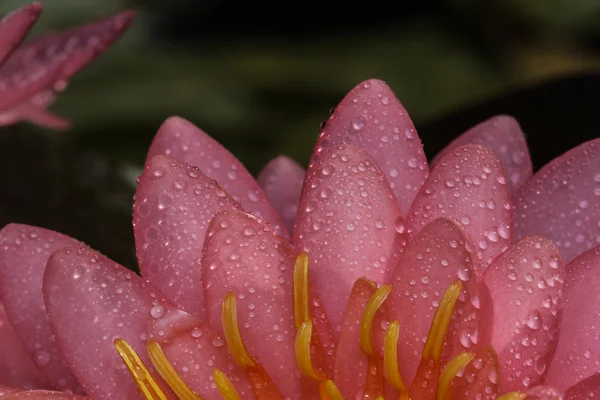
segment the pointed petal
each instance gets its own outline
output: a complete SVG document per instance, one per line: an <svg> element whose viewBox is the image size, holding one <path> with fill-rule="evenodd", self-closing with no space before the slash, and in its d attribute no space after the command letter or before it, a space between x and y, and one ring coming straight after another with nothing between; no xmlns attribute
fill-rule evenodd
<svg viewBox="0 0 600 400"><path fill-rule="evenodd" d="M463 294L457 303L455 311L457 317L450 325L446 350L447 359L463 351L470 351L482 338L479 310L472 305L476 304L480 308L481 299L477 298L477 280L473 271L474 263L471 253L473 247L454 223L444 219L438 219L425 226L402 251L391 283L394 289L389 297L389 310L391 319L400 321L400 339L398 345L398 356L401 361L401 374L407 383L412 383L419 366L424 345L440 301L449 286L459 280L463 282Z"/></svg>
<svg viewBox="0 0 600 400"><path fill-rule="evenodd" d="M251 355L257 357L284 397L297 398L300 390L299 372L296 365L294 347L296 332L294 315L293 276L295 257L292 247L270 227L252 216L238 211L218 213L211 223L207 235L202 259L203 281L207 311L208 321L217 332L223 332L221 319L223 299L231 290L237 297L237 315L242 337ZM277 357L269 357L268 354L277 354Z"/></svg>
<svg viewBox="0 0 600 400"><path fill-rule="evenodd" d="M45 376L49 384L60 390L69 390L81 393L81 387L65 363L54 337L51 325L46 312L42 290L44 272L48 258L54 251L63 247L81 245L76 240L61 234L41 228L11 223L0 231L0 291L9 316L16 331L22 340L35 363Z"/></svg>
<svg viewBox="0 0 600 400"><path fill-rule="evenodd" d="M589 377L579 382L573 386L568 389L565 394L564 400L587 400L600 397L600 374L596 374Z"/></svg>
<svg viewBox="0 0 600 400"><path fill-rule="evenodd" d="M600 226L598 222L600 216L600 138L585 143L569 151L546 165L516 193L514 206L515 214L515 235L517 239L530 235L543 235L554 241L559 248L564 259L568 262L585 251L600 243Z"/></svg>
<svg viewBox="0 0 600 400"><path fill-rule="evenodd" d="M541 237L528 237L518 242L497 258L484 274L484 280L490 291L493 304L493 335L491 344L498 352L501 362L501 388L507 391L523 391L543 381L557 342L565 270L558 250L551 241Z"/></svg>
<svg viewBox="0 0 600 400"><path fill-rule="evenodd" d="M339 332L345 308L354 282L362 276L381 284L389 279L396 263L401 244L405 241L404 226L399 207L383 175L372 159L353 145L339 145L320 157L322 161L309 171L301 198L299 211L295 226L293 243L298 250L304 249L308 252L311 262L311 274L317 292L330 319L334 331Z"/></svg>
<svg viewBox="0 0 600 400"><path fill-rule="evenodd" d="M238 208L238 204L212 180L200 173L198 169L166 156L158 155L148 162L139 182L135 197L134 214L133 218L137 257L142 275L147 279L179 308L200 318L205 317L205 307L202 288L200 260L205 235L209 224L217 211Z"/></svg>
<svg viewBox="0 0 600 400"><path fill-rule="evenodd" d="M305 175L304 169L293 160L285 156L279 156L267 164L260 173L258 177L258 183L264 191L267 197L282 218L288 231L292 234L294 221L296 217L303 183Z"/></svg>
<svg viewBox="0 0 600 400"><path fill-rule="evenodd" d="M558 342L552 363L549 369L545 383L552 385L561 390L565 390L579 381L600 372L600 338L597 332L600 321L600 286L598 285L600 269L600 245L578 257L566 266L566 277L563 298L564 304Z"/></svg>
<svg viewBox="0 0 600 400"><path fill-rule="evenodd" d="M532 165L526 141L520 126L516 120L510 116L500 115L492 118L477 125L461 135L444 148L434 159L431 164L432 167L436 165L442 157L459 147L468 144L480 144L488 147L496 153L500 159L504 168L509 184L509 189L513 192L520 187L532 176Z"/></svg>
<svg viewBox="0 0 600 400"><path fill-rule="evenodd" d="M488 347L484 347L477 352L473 360L467 366L462 374L453 380L452 387L453 398L464 400L495 400L499 393L499 384L498 379L500 370L499 365L498 356L492 348Z"/></svg>
<svg viewBox="0 0 600 400"><path fill-rule="evenodd" d="M159 154L165 154L196 167L204 174L213 179L241 204L245 211L263 219L274 227L281 235L287 235L284 224L258 184L242 164L228 151L217 142L200 129L190 122L180 117L171 117L161 125L148 152L147 159Z"/></svg>
<svg viewBox="0 0 600 400"><path fill-rule="evenodd" d="M57 114L40 107L37 107L33 105L29 105L20 110L22 116L21 118L27 121L40 126L56 130L65 130L71 127L71 121Z"/></svg>
<svg viewBox="0 0 600 400"><path fill-rule="evenodd" d="M71 247L58 250L49 258L44 277L43 292L47 309L56 339L69 366L81 384L92 398L126 400L139 397L138 389L114 346L114 339L121 338L126 340L139 355L146 365L151 365L146 353L147 326L152 319L161 317L169 305L155 293L148 283L132 272L101 255L85 247Z"/></svg>
<svg viewBox="0 0 600 400"><path fill-rule="evenodd" d="M68 393L59 392L55 391L41 390L34 390L32 391L23 391L11 394L3 398L3 400L87 400L85 399L91 400L91 398Z"/></svg>
<svg viewBox="0 0 600 400"><path fill-rule="evenodd" d="M0 21L0 66L16 47L20 44L24 37L37 20L42 10L42 5L39 3L33 3L17 10L8 15Z"/></svg>
<svg viewBox="0 0 600 400"><path fill-rule="evenodd" d="M410 233L414 235L424 226L432 220L442 217L452 220L462 228L476 246L476 252L481 267L475 270L478 276L487 265L508 246L512 237L510 202L509 192L501 163L496 154L482 145L467 145L458 148L443 158L433 170L414 201L406 220L406 224Z"/></svg>
<svg viewBox="0 0 600 400"><path fill-rule="evenodd" d="M379 80L373 79L361 83L351 90L334 111L324 127L311 158L309 170L313 169L320 161L322 155L332 147L344 143L358 146L374 160L383 173L400 205L401 212L405 215L428 174L429 169L422 145L409 115L386 83Z"/></svg>
<svg viewBox="0 0 600 400"><path fill-rule="evenodd" d="M30 389L47 387L45 381L42 375L30 357L29 353L13 328L5 312L4 306L0 302L0 361L0 385L7 385L11 387ZM0 397L3 397L2 393L8 392L0 387Z"/></svg>
<svg viewBox="0 0 600 400"><path fill-rule="evenodd" d="M366 386L367 375L371 373L368 367L368 357L361 349L360 342L361 320L367 304L377 288L367 280L362 278L357 280L351 291L350 297L344 317L335 356L334 373L334 380L343 398L348 399L361 398ZM386 327L389 321L386 310L379 309L373 323L373 345L381 358L383 353L382 349Z"/></svg>

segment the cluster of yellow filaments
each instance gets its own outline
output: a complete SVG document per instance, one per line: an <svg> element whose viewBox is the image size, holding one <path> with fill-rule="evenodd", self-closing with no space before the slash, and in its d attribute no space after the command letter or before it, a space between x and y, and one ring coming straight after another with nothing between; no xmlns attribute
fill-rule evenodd
<svg viewBox="0 0 600 400"><path fill-rule="evenodd" d="M391 284L380 287L370 281L360 278L374 291L363 312L360 327L360 348L368 359L368 370L372 372L367 375L363 399L383 400L384 378L398 392L400 400L433 397L437 400L451 400L451 382L475 358L473 353L463 352L447 363L444 368L440 368L441 357L449 324L457 301L462 290L462 285L459 280L448 288L437 310L425 344L417 376L411 388L407 387L400 374L397 356L397 347L400 331L399 321L390 322L385 333L382 359L373 346L372 329L375 316L392 290ZM308 266L308 254L302 253L297 257L294 272L294 309L297 332L295 347L297 365L303 376L317 383L320 400L344 400L329 372L322 347L315 331L310 308ZM267 400L283 399L276 386L261 364L254 359L244 344L238 327L235 294L229 291L224 300L222 310L222 325L228 348L235 362L247 372L251 382L253 391L257 400ZM167 400L167 395L129 344L122 339L116 339L114 344L145 400ZM203 399L186 384L166 357L159 343L155 341L148 341L147 350L153 367L180 400L200 400ZM214 382L223 400L237 400L242 399L229 379L222 371L215 369L213 373ZM422 392L422 379L428 379L432 368L440 377L430 396ZM500 396L496 400L523 400L527 396L519 391Z"/></svg>

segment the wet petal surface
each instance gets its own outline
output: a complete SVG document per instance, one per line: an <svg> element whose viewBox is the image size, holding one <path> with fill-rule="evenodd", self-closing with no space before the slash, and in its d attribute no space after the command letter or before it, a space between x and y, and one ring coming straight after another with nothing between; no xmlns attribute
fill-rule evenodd
<svg viewBox="0 0 600 400"><path fill-rule="evenodd" d="M0 65L21 42L29 30L37 20L42 10L42 7L40 3L33 3L17 10L8 15L0 21Z"/></svg>

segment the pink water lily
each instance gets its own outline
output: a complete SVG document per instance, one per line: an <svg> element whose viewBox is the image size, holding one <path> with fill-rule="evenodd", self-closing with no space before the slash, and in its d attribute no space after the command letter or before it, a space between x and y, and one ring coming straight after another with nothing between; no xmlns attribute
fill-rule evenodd
<svg viewBox="0 0 600 400"><path fill-rule="evenodd" d="M192 123L175 116L164 122L154 139L135 196L133 223L141 277L71 238L42 228L12 224L0 231L0 292L6 313L0 314L5 357L0 363L0 383L7 384L5 397L124 399L239 399L349 399L353 398L450 399L509 399L540 398L577 400L600 396L600 290L596 283L600 269L600 159L598 140L587 142L561 156L533 175L528 149L517 121L501 115L476 126L448 146L429 167L413 123L386 83L372 79L355 87L342 101L323 128L306 172L292 160L281 156L268 164L256 181L235 157Z"/></svg>
<svg viewBox="0 0 600 400"><path fill-rule="evenodd" d="M0 126L10 125L20 121L27 121L54 129L64 129L70 127L70 121L46 109L64 89L72 76L92 61L99 55L127 29L135 13L130 10L64 32L48 35L19 46L24 37L40 15L42 8L41 3L34 3L11 13L0 21Z"/></svg>

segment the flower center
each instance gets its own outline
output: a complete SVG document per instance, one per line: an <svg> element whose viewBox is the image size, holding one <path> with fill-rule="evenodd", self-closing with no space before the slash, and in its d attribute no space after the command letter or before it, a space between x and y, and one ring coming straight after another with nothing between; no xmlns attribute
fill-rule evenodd
<svg viewBox="0 0 600 400"><path fill-rule="evenodd" d="M363 398L382 400L386 380L398 393L401 400L415 398L451 400L451 382L474 358L474 353L464 352L454 358L441 369L441 357L449 325L462 288L461 282L457 281L447 289L435 314L422 354L416 376L411 387L407 387L400 373L397 355L397 348L400 331L400 321L391 321L386 329L383 346L383 358L373 345L373 321L392 290L391 284L379 287L373 282L360 278L375 291L366 304L360 323L360 347L368 360L368 369ZM296 362L302 375L317 384L321 400L344 400L333 380L311 315L308 271L309 259L305 251L296 258L293 289L295 322L297 333L295 343ZM237 319L236 299L233 292L229 292L224 299L222 309L222 325L229 351L234 361L248 373L257 400L283 399L275 384L262 365L254 359L246 347L241 336ZM167 400L167 395L129 344L122 339L116 339L114 344L145 400ZM197 400L202 398L191 390L165 356L159 343L151 340L146 347L153 367L180 400ZM239 400L241 397L229 379L222 371L215 369L213 373L214 382L222 398L226 400ZM496 400L522 400L527 396L519 391L500 396ZM436 385L430 385L431 380L437 380Z"/></svg>

